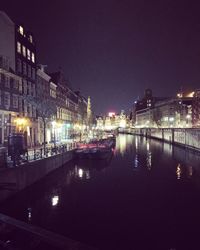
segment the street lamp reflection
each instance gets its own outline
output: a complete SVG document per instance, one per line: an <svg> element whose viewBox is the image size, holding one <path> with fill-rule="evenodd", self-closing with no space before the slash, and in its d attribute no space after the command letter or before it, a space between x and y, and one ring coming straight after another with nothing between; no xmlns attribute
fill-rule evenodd
<svg viewBox="0 0 200 250"><path fill-rule="evenodd" d="M53 196L51 202L52 200L52 206L57 206L57 205L59 201L59 196L57 195L55 195Z"/></svg>
<svg viewBox="0 0 200 250"><path fill-rule="evenodd" d="M181 165L179 163L176 170L177 179L180 180L181 176Z"/></svg>

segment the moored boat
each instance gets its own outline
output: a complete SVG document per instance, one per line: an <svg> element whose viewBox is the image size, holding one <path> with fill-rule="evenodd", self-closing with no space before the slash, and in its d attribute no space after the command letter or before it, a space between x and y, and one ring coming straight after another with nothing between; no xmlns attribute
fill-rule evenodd
<svg viewBox="0 0 200 250"><path fill-rule="evenodd" d="M84 158L89 159L105 159L111 155L112 153L112 149L115 145L115 141L112 139L102 139L104 140L100 140L94 143L94 142L86 144L82 144L78 145L78 147L75 151L76 156L80 159Z"/></svg>

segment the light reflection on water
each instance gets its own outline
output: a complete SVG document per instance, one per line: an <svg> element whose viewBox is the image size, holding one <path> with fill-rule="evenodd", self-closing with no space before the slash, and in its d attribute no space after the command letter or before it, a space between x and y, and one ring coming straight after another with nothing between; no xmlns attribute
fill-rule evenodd
<svg viewBox="0 0 200 250"><path fill-rule="evenodd" d="M200 159L199 155L168 144L164 144L158 141L127 135L120 135L117 139L116 148L111 158L105 161L92 161L83 160L74 162L56 171L40 183L17 195L1 207L1 211L15 217L65 235L69 237L103 249L168 249L173 248L180 249L186 245L187 249L195 249L189 244L193 242L197 245L196 249L200 248L199 242L194 240L194 235L198 235L198 229L196 232L194 227L199 225L200 221L199 215L200 205L199 199L200 191L199 165ZM133 248L128 248L129 242ZM15 210L12 209L15 203Z"/></svg>
<svg viewBox="0 0 200 250"><path fill-rule="evenodd" d="M178 163L176 171L178 181L179 180L181 179L181 165L179 164Z"/></svg>

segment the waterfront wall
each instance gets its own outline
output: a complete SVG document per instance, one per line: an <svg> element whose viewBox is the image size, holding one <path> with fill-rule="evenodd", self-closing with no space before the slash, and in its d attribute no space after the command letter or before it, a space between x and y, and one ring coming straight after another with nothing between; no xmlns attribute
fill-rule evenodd
<svg viewBox="0 0 200 250"><path fill-rule="evenodd" d="M73 159L74 151L72 150L66 152L49 157L34 161L26 163L26 164L18 166L19 167L5 168L1 168L0 171L0 201L10 196L14 193L27 187L39 180L46 175L52 171L62 166L68 162Z"/></svg>
<svg viewBox="0 0 200 250"><path fill-rule="evenodd" d="M123 132L139 135L146 136L144 137L158 139L172 144L176 144L185 147L190 148L196 150L200 150L200 129L190 128L140 128L136 128L132 129L124 130Z"/></svg>

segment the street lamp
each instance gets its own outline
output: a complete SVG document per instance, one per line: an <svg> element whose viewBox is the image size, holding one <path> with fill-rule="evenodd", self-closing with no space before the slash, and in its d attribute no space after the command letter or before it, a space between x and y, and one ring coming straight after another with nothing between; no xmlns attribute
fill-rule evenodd
<svg viewBox="0 0 200 250"><path fill-rule="evenodd" d="M56 147L56 134L55 133L56 121L52 121L52 125L53 131L54 137L53 135L54 139L54 147Z"/></svg>
<svg viewBox="0 0 200 250"><path fill-rule="evenodd" d="M186 126L189 127L189 123L191 118L191 116L192 115L188 114L186 116Z"/></svg>
<svg viewBox="0 0 200 250"><path fill-rule="evenodd" d="M18 132L22 132L23 133L25 129L25 127L28 123L28 120L26 118L22 118L18 117L14 120L15 125L16 123L17 130Z"/></svg>

